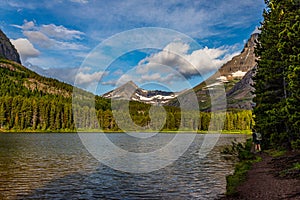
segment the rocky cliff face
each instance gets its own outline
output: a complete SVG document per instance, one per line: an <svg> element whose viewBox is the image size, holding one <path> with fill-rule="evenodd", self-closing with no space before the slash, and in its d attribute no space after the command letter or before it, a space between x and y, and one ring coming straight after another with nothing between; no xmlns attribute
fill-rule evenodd
<svg viewBox="0 0 300 200"><path fill-rule="evenodd" d="M250 38L245 45L241 53L233 58L222 66L219 70L219 74L223 77L221 78L226 78L227 80L231 80L237 78L241 78L250 70L256 65L256 59L254 51L254 46L255 48L257 37L258 39L258 34L257 33L253 34L252 34ZM210 79L213 78L217 78L215 73Z"/></svg>
<svg viewBox="0 0 300 200"><path fill-rule="evenodd" d="M14 61L20 64L21 64L20 57L17 51L5 34L0 29L0 58L4 58L9 60Z"/></svg>
<svg viewBox="0 0 300 200"><path fill-rule="evenodd" d="M184 103L187 105L191 104L191 99L195 93L197 97L199 106L201 110L210 110L211 102L210 96L213 92L217 93L218 87L225 87L227 102L227 109L252 109L253 105L252 101L254 88L252 86L253 82L252 78L254 75L254 69L256 65L256 59L254 51L258 34L253 34L245 45L241 53L234 57L220 68L218 72L213 75L204 82L201 83L190 90L174 93L159 91L149 91L141 89L131 81L103 95L104 98L117 99L123 99L159 105L180 106L179 102ZM198 105L190 105L191 109L198 107Z"/></svg>
<svg viewBox="0 0 300 200"><path fill-rule="evenodd" d="M205 81L196 86L191 90L190 90L177 97L182 99L182 101L189 101L188 93L194 92L198 99L199 105L201 110L210 110L210 94L220 86L225 87L226 94L227 98L227 108L252 109L252 101L253 95L252 93L253 89L251 85L253 81L252 82L253 73L252 69L256 66L256 59L254 51L258 34L253 34L247 42L244 47L241 53L233 58L228 62L223 65L217 72ZM179 106L179 102L175 99L167 103L168 105L173 106Z"/></svg>
<svg viewBox="0 0 300 200"><path fill-rule="evenodd" d="M238 82L228 91L226 95L227 97L227 104L228 104L227 108L243 109L250 110L252 109L254 105L253 101L252 101L254 96L253 92L255 91L254 87L252 85L254 84L253 79L255 72L256 67L255 66L252 70L248 71L244 77Z"/></svg>

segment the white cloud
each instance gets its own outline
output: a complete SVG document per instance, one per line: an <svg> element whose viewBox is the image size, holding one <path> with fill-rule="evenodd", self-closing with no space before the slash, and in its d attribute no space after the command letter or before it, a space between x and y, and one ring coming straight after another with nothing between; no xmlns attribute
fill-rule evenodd
<svg viewBox="0 0 300 200"><path fill-rule="evenodd" d="M149 74L142 75L139 81L139 82L143 83L144 82L150 82L167 83L172 83L176 78L176 81L180 81L179 77L175 74L171 74L163 75L159 73L155 73L148 75Z"/></svg>
<svg viewBox="0 0 300 200"><path fill-rule="evenodd" d="M83 3L84 4L88 3L88 0L69 0L72 2L79 3Z"/></svg>
<svg viewBox="0 0 300 200"><path fill-rule="evenodd" d="M108 85L115 86L124 84L129 81L133 81L138 84L142 84L151 82L160 83L170 86L178 85L179 82L186 81L194 77L198 77L200 76L205 77L207 73L215 71L234 56L238 54L238 52L234 52L235 46L215 48L210 48L206 47L201 49L191 50L190 44L179 41L170 43L161 51L153 54L140 61L137 66L134 67L118 78L118 80L111 80L101 83L103 85Z"/></svg>
<svg viewBox="0 0 300 200"><path fill-rule="evenodd" d="M166 46L163 50L148 57L140 61L136 69L136 74L153 74L153 72L158 71L163 74L164 73L172 73L172 70L174 70L182 75L187 78L195 76L203 75L207 73L217 69L223 64L230 60L234 55L238 54L238 52L233 53L229 53L230 48L221 47L219 48L213 48L211 49L207 47L198 50L190 51L190 47L188 44L180 42L173 42ZM149 79L149 77L145 76L145 80ZM174 74L174 79L177 78ZM153 81L155 79L152 77ZM167 66L169 67L162 67Z"/></svg>
<svg viewBox="0 0 300 200"><path fill-rule="evenodd" d="M82 72L82 73L91 71L92 69L93 68L86 66L82 66L84 67L80 67L78 70L78 72Z"/></svg>
<svg viewBox="0 0 300 200"><path fill-rule="evenodd" d="M36 44L43 48L47 48L48 49L52 48L58 50L79 50L86 49L86 47L80 44L74 43L75 42L60 41L53 39L49 38L48 36L43 33L39 31L24 31L23 33L31 42Z"/></svg>
<svg viewBox="0 0 300 200"><path fill-rule="evenodd" d="M56 41L55 44L55 49L68 50L85 50L88 48L83 45L71 42L66 42Z"/></svg>
<svg viewBox="0 0 300 200"><path fill-rule="evenodd" d="M106 82L107 85L109 82L113 84L112 85L120 86L128 82L128 81L132 81L137 82L136 77L133 77L133 76L129 74L125 74L121 76L115 83L112 81Z"/></svg>
<svg viewBox="0 0 300 200"><path fill-rule="evenodd" d="M80 39L83 34L84 36L84 33L76 30L72 30L68 29L61 25L59 26L57 26L53 24L50 24L46 25L42 25L40 31L45 34L52 38L62 39L65 40Z"/></svg>
<svg viewBox="0 0 300 200"><path fill-rule="evenodd" d="M155 69L163 69L161 70L150 70L146 73L138 73L136 69L138 68L135 68L127 72L118 78L118 80L111 80L100 84L106 85L117 86L123 85L129 81L133 81L137 84L151 83L157 83L162 84L166 86L171 86L182 81L185 81L185 78L179 73L175 71L171 68L167 66L159 65L161 64L156 64L157 68Z"/></svg>
<svg viewBox="0 0 300 200"><path fill-rule="evenodd" d="M65 67L59 68L49 68L45 69L40 67L36 65L32 65L29 61L28 63L28 67L38 73L44 76L49 77L55 78L59 80L73 85L76 79L76 86L78 86L86 89L96 85L102 75L106 74L108 72L102 72L88 73L92 70L91 69L90 67L76 67L68 68L70 67L63 68Z"/></svg>
<svg viewBox="0 0 300 200"><path fill-rule="evenodd" d="M176 53L180 55L187 54L187 53L190 48L190 46L188 44L184 43L183 43L179 41L180 42L173 42L167 45L164 49L166 51L172 52Z"/></svg>
<svg viewBox="0 0 300 200"><path fill-rule="evenodd" d="M18 52L21 56L21 58L22 62L26 62L28 58L35 57L39 56L40 53L39 50L36 49L28 39L24 38L19 38L15 40L12 39L11 41L12 43L16 48Z"/></svg>
<svg viewBox="0 0 300 200"><path fill-rule="evenodd" d="M79 85L88 84L93 83L91 82L99 81L99 80L103 74L102 72L96 72L92 74L86 74L82 72L79 72L76 77L76 81Z"/></svg>
<svg viewBox="0 0 300 200"><path fill-rule="evenodd" d="M58 26L54 24L50 24L38 26L34 21L29 21L29 22L25 20L23 25L11 25L13 26L22 29L24 36L26 36L30 42L31 42L38 45L42 48L50 49L51 48L57 50L79 50L86 49L86 47L73 41L73 40L78 39L83 39L81 38L84 34L84 33L77 30L68 29L65 27L61 25Z"/></svg>
<svg viewBox="0 0 300 200"><path fill-rule="evenodd" d="M254 24L258 24L261 19L261 13L264 7L262 0L230 0L222 1L218 0L204 1L177 0L167 1L144 1L141 4L140 0L116 0L114 1L108 1L104 4L99 1L91 1L85 12L81 12L82 8L78 7L71 11L73 15L84 20L88 19L94 25L89 28L90 35L94 35L98 39L102 39L119 32L133 28L149 26L164 27L174 29L187 34L193 37L200 38L206 38L210 36L218 36L226 38L231 37L238 36L239 31L244 31L246 26L248 28ZM93 28L101 24L101 30ZM112 28L111 24L116 24Z"/></svg>
<svg viewBox="0 0 300 200"><path fill-rule="evenodd" d="M35 23L33 21L29 21L29 22L26 20L24 20L24 24L20 26L21 25L11 25L14 27L19 28L23 30L27 30L31 29L35 27Z"/></svg>
<svg viewBox="0 0 300 200"><path fill-rule="evenodd" d="M50 48L54 46L55 44L55 42L49 38L44 34L38 31L24 31L23 33L31 42L36 44L43 48Z"/></svg>
<svg viewBox="0 0 300 200"><path fill-rule="evenodd" d="M107 81L103 81L102 80L101 85L103 85L116 86L116 82L118 81L115 80L111 80Z"/></svg>
<svg viewBox="0 0 300 200"><path fill-rule="evenodd" d="M120 75L124 74L123 70L121 69L119 69L115 71L114 70L113 75Z"/></svg>
<svg viewBox="0 0 300 200"><path fill-rule="evenodd" d="M76 0L55 0L51 1L47 0L32 1L11 0L2 2L5 6L10 7L37 10L41 10L46 8L46 12L55 13L58 20L62 18L66 21L71 21L76 24L85 23L85 31L89 32L88 36L95 35L96 39L102 40L118 32L134 28L150 26L170 28L187 34L196 38L206 38L213 35L226 38L230 37L237 36L247 28L256 26L261 20L261 15L262 11L265 6L263 0L230 0L222 1L218 0L204 1L177 0L167 1L159 1L155 0L151 1L130 0L126 0L102 1Z"/></svg>
<svg viewBox="0 0 300 200"><path fill-rule="evenodd" d="M97 85L102 76L107 75L108 72L101 72L103 71L93 72L91 73L92 68L87 66L86 66L79 68L76 73L75 77L74 81L75 79L76 86L82 87L83 88L89 90Z"/></svg>

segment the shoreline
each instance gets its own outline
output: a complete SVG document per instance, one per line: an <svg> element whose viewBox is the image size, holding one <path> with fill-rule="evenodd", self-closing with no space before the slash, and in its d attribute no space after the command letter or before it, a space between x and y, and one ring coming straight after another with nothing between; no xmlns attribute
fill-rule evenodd
<svg viewBox="0 0 300 200"><path fill-rule="evenodd" d="M64 131L60 130L44 130L46 131L40 130L6 130L0 129L0 134L13 133L19 134L26 133L33 133L31 134L38 133L62 133L60 134L69 133L103 133L108 134L121 133L125 133L127 132L121 131L109 131L105 130L105 131L99 129L85 130L68 130ZM214 134L243 134L247 135L251 134L251 131L249 130L234 130L230 131L226 130L218 131L193 131L185 130L187 131L182 130L178 131L166 130L161 130L163 131L159 131L159 133L167 133L171 134L182 133L188 133L205 134L209 134L207 133ZM144 131L130 131L128 132L135 133L141 133L139 132L146 133L154 133L158 131L152 131L146 130Z"/></svg>
<svg viewBox="0 0 300 200"><path fill-rule="evenodd" d="M281 155L273 156L271 152L259 154L257 155L261 157L261 161L253 163L249 170L246 173L245 180L240 183L235 189L236 190L233 194L224 196L219 199L223 200L244 199L279 199L300 199L300 150L296 151L288 151ZM228 187L228 181L227 184Z"/></svg>

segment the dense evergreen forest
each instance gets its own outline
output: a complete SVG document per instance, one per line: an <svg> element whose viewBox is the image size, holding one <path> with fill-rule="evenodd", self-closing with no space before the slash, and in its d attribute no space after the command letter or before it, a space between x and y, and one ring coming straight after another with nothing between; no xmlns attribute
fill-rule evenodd
<svg viewBox="0 0 300 200"><path fill-rule="evenodd" d="M11 61L1 59L0 64L0 130L5 131L76 131L76 128L89 129L95 130L100 129L107 131L121 131L116 122L110 106L110 100L96 96L84 91L79 91L87 100L81 100L79 104L73 105L72 98L73 86L58 81L54 79L42 77L22 66ZM224 124L210 124L211 113L194 111L185 111L185 118L181 119L182 114L180 108L172 107L163 107L166 111L166 121L161 130L176 131L176 130L203 131L208 130L209 125L212 130L217 130ZM154 128L158 128L159 120L151 119L149 114L151 106L147 104L136 102L129 102L130 116L124 118L124 120L132 119L134 123L145 128L145 131L150 131ZM224 129L229 131L236 130L249 130L253 120L251 111L233 111L227 113ZM74 108L79 114L76 120L74 120L73 112ZM89 98L93 98L94 103L92 106ZM222 117L216 115L213 117ZM127 123L125 121L120 123Z"/></svg>
<svg viewBox="0 0 300 200"><path fill-rule="evenodd" d="M258 59L258 65L254 79L255 95L254 101L256 105L253 111L245 110L232 110L227 112L223 130L248 130L254 126L256 130L263 134L263 142L266 147L287 147L300 148L300 142L300 34L300 0L265 0L266 8L263 15L264 19L260 27L261 31L255 52ZM54 79L42 77L20 65L11 61L0 59L0 131L75 131L76 127L94 129L102 129L106 131L121 131L114 118L113 112L110 106L110 101L83 91L79 92L83 97L94 98L95 105L90 105L90 101L82 101L77 105L72 105L72 86L58 81ZM161 130L177 130L181 127L191 130L205 131L209 128L217 130L221 124L210 124L211 112L199 112L183 111L175 107L163 107L166 111L166 122ZM155 127L155 120L150 121L150 105L136 102L130 102L130 118L138 125L145 127L146 131L151 126ZM186 116L191 115L187 118L181 119L182 112L190 112ZM74 121L74 110L79 113ZM125 123L128 118L124 118Z"/></svg>
<svg viewBox="0 0 300 200"><path fill-rule="evenodd" d="M16 96L4 96L0 97L0 125L2 130L21 131L75 131L75 128L87 129L102 129L105 131L121 131L116 122L113 113L111 109L97 109L87 106L75 106L76 111L81 115L77 115L76 126L74 120L72 103L71 99L68 99L60 97L50 97L46 95L42 97L25 97L18 95ZM181 126L180 130L195 131L206 131L210 125L212 130L219 130L220 124L210 124L211 113L205 112L194 112L192 115L190 111L191 118L185 118L182 122L180 109L168 107L164 109L167 111L166 122L162 130L174 131L178 130ZM249 130L252 123L252 112L248 110L243 111L226 112L226 119L224 129L229 131L238 130ZM145 127L145 131L151 131L150 125L151 123L153 128L157 126L154 123L160 124L160 121L154 122L150 120L149 113L149 105L135 102L130 102L130 116L137 125Z"/></svg>
<svg viewBox="0 0 300 200"><path fill-rule="evenodd" d="M256 103L254 110L255 119L256 123L255 128L263 134L264 141L264 145L268 147L286 147L300 148L300 0L265 0L267 6L263 14L264 20L261 27L261 33L259 36L256 54L259 58L257 72L255 79L256 98L254 100Z"/></svg>

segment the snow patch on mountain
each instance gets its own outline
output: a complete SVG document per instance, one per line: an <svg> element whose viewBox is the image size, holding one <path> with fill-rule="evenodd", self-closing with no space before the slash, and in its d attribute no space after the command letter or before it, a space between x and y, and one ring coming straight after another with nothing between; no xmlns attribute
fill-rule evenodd
<svg viewBox="0 0 300 200"><path fill-rule="evenodd" d="M164 91L154 90L149 90L142 89L137 86L131 81L101 96L105 98L124 100L128 100L137 101L149 104L160 105L162 105L177 97L179 93L168 92Z"/></svg>

